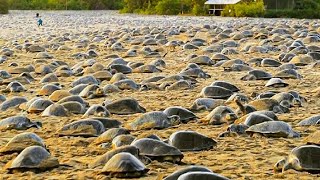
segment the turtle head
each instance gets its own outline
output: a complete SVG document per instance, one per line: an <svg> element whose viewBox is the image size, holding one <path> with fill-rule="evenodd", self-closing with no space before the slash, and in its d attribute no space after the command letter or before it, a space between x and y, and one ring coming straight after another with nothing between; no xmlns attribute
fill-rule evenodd
<svg viewBox="0 0 320 180"><path fill-rule="evenodd" d="M146 91L152 89L146 84L142 84L139 90L140 91Z"/></svg>
<svg viewBox="0 0 320 180"><path fill-rule="evenodd" d="M180 124L181 120L180 122L180 117L177 115L173 115L169 117L171 124L172 125L176 125Z"/></svg>
<svg viewBox="0 0 320 180"><path fill-rule="evenodd" d="M293 159L292 159L283 166L282 171L283 172L290 169L298 170L299 171L303 169L300 164L300 163L299 159L295 158Z"/></svg>
<svg viewBox="0 0 320 180"><path fill-rule="evenodd" d="M225 115L225 119L229 122L232 123L237 119L237 115L234 113L229 113Z"/></svg>
<svg viewBox="0 0 320 180"><path fill-rule="evenodd" d="M284 166L285 166L287 162L287 158L285 158L281 160L276 163L273 168L275 172L281 172L282 171Z"/></svg>
<svg viewBox="0 0 320 180"><path fill-rule="evenodd" d="M292 102L292 105L298 107L302 107L302 103L300 99L294 98Z"/></svg>

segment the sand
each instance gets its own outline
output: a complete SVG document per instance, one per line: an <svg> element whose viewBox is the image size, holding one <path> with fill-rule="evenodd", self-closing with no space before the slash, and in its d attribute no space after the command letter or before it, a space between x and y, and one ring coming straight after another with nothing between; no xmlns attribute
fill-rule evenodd
<svg viewBox="0 0 320 180"><path fill-rule="evenodd" d="M280 91L296 90L309 101L301 107L290 108L290 113L279 115L279 119L289 123L293 128L301 134L302 138L271 138L235 137L217 138L219 134L227 129L227 124L218 126L208 125L204 117L210 112L204 111L196 114L200 118L198 122L191 122L174 127L161 130L134 131L130 134L137 135L143 132L153 132L165 140L176 130L193 130L217 140L218 145L211 150L196 152L184 152L183 164L179 165L167 162L160 162L154 161L146 167L151 169L142 179L160 179L181 168L191 165L199 165L206 166L214 172L232 179L319 179L320 175L312 175L308 173L290 170L283 173L273 173L273 166L277 161L288 155L292 148L305 144L302 139L316 130L320 130L320 126L312 127L297 127L298 122L306 118L320 113L320 100L311 91L320 86L319 75L319 69L309 69L305 67L298 72L304 77L300 80L286 80L290 85ZM0 16L1 25L0 38L0 47L9 46L13 40L17 40L21 45L27 39L36 41L40 44L46 44L49 35L59 35L63 33L78 33L120 29L146 26L164 28L171 26L187 26L201 27L205 24L217 25L226 28L228 24L240 21L250 23L259 21L271 24L287 21L283 19L239 19L212 17L145 16L135 15L121 15L114 11L99 11L95 12L87 11L40 11L44 21L44 26L40 28L36 27L35 11L13 11L8 15ZM0 119L19 114L26 114L31 120L38 120L43 123L43 127L39 129L32 128L25 131L38 134L44 141L51 154L59 159L59 163L70 165L60 167L40 173L28 172L10 174L3 168L6 163L18 155L16 154L0 156L0 179L109 179L101 174L99 169L89 169L88 164L101 155L110 150L92 146L87 146L96 138L68 137L58 137L56 131L66 124L81 119L81 115L73 115L69 117L42 117L38 114L28 114L17 108L13 108L0 113ZM265 87L265 81L242 81L238 80L247 72L225 72L221 67L200 66L213 77L206 79L199 79L195 87L189 90L161 91L157 90L143 91L130 91L126 90L119 93L108 94L106 98L112 100L124 97L133 97L144 107L149 111L163 110L171 106L178 106L189 107L197 97L203 87L207 86L216 80L223 80L228 81L240 88L241 92L249 96L253 92L261 93L269 89ZM171 75L180 72L188 63L185 59L190 53L201 54L201 51L187 50L177 47L173 53L169 51L165 59L167 66L161 73L145 74L133 73L127 76L139 83L145 78L155 75ZM35 54L22 51L15 50L15 54L0 66L0 70L6 70L11 62L15 62L22 66L34 63ZM70 67L80 61L71 57L72 53L86 52L86 48L67 51L56 51L48 48L47 51L57 59L67 62ZM42 76L36 75L37 82L26 85L28 92L5 94L7 98L15 96L24 96L30 99L36 96L35 90L39 90L42 85L38 83ZM228 57L246 60L255 57L268 57L277 59L280 52L271 52L267 54L251 53L240 53ZM103 42L97 43L99 56L95 59L103 65L107 65L108 61L104 59L104 55L117 54L121 56L125 52L115 52L103 46ZM0 146L5 145L13 136L24 131L8 130L0 133ZM132 121L142 114L132 115L111 115L111 118L119 120L125 125ZM141 57L124 58L129 61L148 63L155 59ZM66 89L70 89L70 84L76 77L59 78L61 84L65 85ZM189 38L184 34L168 38L185 41ZM86 100L91 104L101 104L105 98ZM195 37L206 38L206 32L200 32ZM274 74L274 69L257 67L259 69L264 69ZM289 20L290 23L301 23L301 20ZM75 44L70 41L65 44L71 47ZM109 83L104 81L101 86ZM128 44L125 48L129 48Z"/></svg>

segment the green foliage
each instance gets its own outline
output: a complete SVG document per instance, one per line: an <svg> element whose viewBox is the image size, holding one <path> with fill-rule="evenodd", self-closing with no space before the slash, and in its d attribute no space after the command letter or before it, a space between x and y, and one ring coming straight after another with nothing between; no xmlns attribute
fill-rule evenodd
<svg viewBox="0 0 320 180"><path fill-rule="evenodd" d="M265 11L264 4L263 0L255 0L257 1L249 0L245 0L233 5L227 5L225 9L222 12L222 16L239 17L260 17L264 15Z"/></svg>
<svg viewBox="0 0 320 180"><path fill-rule="evenodd" d="M8 12L8 5L7 0L0 0L0 14L7 14Z"/></svg>
<svg viewBox="0 0 320 180"><path fill-rule="evenodd" d="M310 10L308 9L312 10L311 9L315 10L319 10L319 2L318 2L315 0L296 0L296 2L294 8L296 10Z"/></svg>
<svg viewBox="0 0 320 180"><path fill-rule="evenodd" d="M297 18L314 19L319 19L320 17L320 11L316 11L311 9L297 10L293 10L288 9L284 10L267 10L264 16L264 17L269 18Z"/></svg>
<svg viewBox="0 0 320 180"><path fill-rule="evenodd" d="M90 10L111 9L121 9L123 5L123 0L8 0L9 8L12 9L19 9L26 10L33 9L54 10L63 10L67 8L67 9L72 10Z"/></svg>
<svg viewBox="0 0 320 180"><path fill-rule="evenodd" d="M175 15L180 13L181 8L180 1L178 0L161 0L163 1L159 1L155 8L157 14L164 15Z"/></svg>

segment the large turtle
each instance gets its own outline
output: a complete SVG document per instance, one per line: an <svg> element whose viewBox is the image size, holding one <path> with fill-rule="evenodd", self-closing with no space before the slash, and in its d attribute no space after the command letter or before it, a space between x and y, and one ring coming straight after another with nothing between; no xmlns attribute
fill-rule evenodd
<svg viewBox="0 0 320 180"><path fill-rule="evenodd" d="M216 141L211 138L208 137L193 131L178 131L174 133L169 137L168 144L173 146L177 148L181 151L199 151L212 149L217 143Z"/></svg>
<svg viewBox="0 0 320 180"><path fill-rule="evenodd" d="M189 172L212 172L211 170L206 167L202 166L188 166L188 167L181 169L178 170L169 175L165 178L162 180L176 180L182 175Z"/></svg>
<svg viewBox="0 0 320 180"><path fill-rule="evenodd" d="M176 115L170 116L169 116L163 112L159 111L153 111L144 114L129 124L130 128L131 129L135 130L148 129L162 129L167 128L173 125L179 124L180 122L180 117Z"/></svg>
<svg viewBox="0 0 320 180"><path fill-rule="evenodd" d="M196 111L205 110L210 111L217 107L221 105L223 105L224 101L219 99L203 98L199 98L195 100L189 109L192 111Z"/></svg>
<svg viewBox="0 0 320 180"><path fill-rule="evenodd" d="M139 149L140 155L143 155L149 157L150 159L160 161L160 162L165 161L169 161L174 163L178 163L182 160L183 156L183 155L179 149L165 143L164 142L149 138L144 138L133 141L131 145L135 146Z"/></svg>
<svg viewBox="0 0 320 180"><path fill-rule="evenodd" d="M96 144L109 143L116 137L120 135L129 134L131 133L126 129L122 128L111 128L101 134L100 136L96 138L93 142L93 144Z"/></svg>
<svg viewBox="0 0 320 180"><path fill-rule="evenodd" d="M103 169L102 168L102 173L105 174L112 176L110 177L125 178L137 178L142 176L148 172L150 170L145 167L145 166L138 158L131 154L126 152L120 152L112 157L105 165Z"/></svg>
<svg viewBox="0 0 320 180"><path fill-rule="evenodd" d="M30 113L39 113L43 111L49 106L53 104L53 102L49 100L42 99L38 99L36 100L28 106L27 112Z"/></svg>
<svg viewBox="0 0 320 180"><path fill-rule="evenodd" d="M43 125L42 124L41 122L33 122L28 118L24 116L13 116L4 119L0 121L0 129L6 129L4 130L14 129L21 130L25 130L32 127L39 128Z"/></svg>
<svg viewBox="0 0 320 180"><path fill-rule="evenodd" d="M44 147L38 146L31 146L26 148L16 157L16 158L6 164L6 168L10 171L17 170L23 171L30 170L38 170L42 171L48 169L58 167L59 165L57 158L51 156L51 155Z"/></svg>
<svg viewBox="0 0 320 180"><path fill-rule="evenodd" d="M272 111L276 113L284 113L288 112L288 109L285 107L281 105L280 105L278 101L270 98L264 98L260 99L257 99L247 104L255 108L257 111L266 110Z"/></svg>
<svg viewBox="0 0 320 180"><path fill-rule="evenodd" d="M261 113L256 113L252 112L254 113L250 113L247 117L244 122L245 125L250 126L261 123L269 121L274 121L273 119Z"/></svg>
<svg viewBox="0 0 320 180"><path fill-rule="evenodd" d="M61 90L61 87L55 84L45 84L45 85L41 87L42 88L38 91L37 95L42 96L47 96L51 95L54 91Z"/></svg>
<svg viewBox="0 0 320 180"><path fill-rule="evenodd" d="M320 146L312 145L302 145L304 146L297 147L293 149L287 157L277 162L274 166L274 170L277 171L283 172L287 170L292 169L299 171L306 171L312 173L320 173L320 163L319 159L320 153Z"/></svg>
<svg viewBox="0 0 320 180"><path fill-rule="evenodd" d="M316 115L312 116L303 120L298 123L298 126L308 126L320 124L320 115Z"/></svg>
<svg viewBox="0 0 320 180"><path fill-rule="evenodd" d="M300 134L294 131L291 126L287 123L282 121L267 121L265 122L264 122L250 126L246 131L246 133L252 136L253 135L257 134L262 135L268 137L280 137L289 138L296 137L300 137Z"/></svg>
<svg viewBox="0 0 320 180"><path fill-rule="evenodd" d="M188 121L193 120L198 118L194 113L182 107L177 106L174 106L166 108L163 112L169 117L174 116L172 115L176 115L180 117L180 121L183 123L187 123Z"/></svg>
<svg viewBox="0 0 320 180"><path fill-rule="evenodd" d="M116 137L112 140L112 146L113 148L117 148L122 146L129 145L134 141L136 137L131 135L120 135Z"/></svg>
<svg viewBox="0 0 320 180"><path fill-rule="evenodd" d="M118 148L111 150L100 156L95 160L91 163L89 165L90 168L101 168L115 155L119 153L124 152L130 153L135 156L138 157L139 157L139 149L136 147L131 145L127 145L127 146L118 147Z"/></svg>
<svg viewBox="0 0 320 180"><path fill-rule="evenodd" d="M65 117L70 115L70 114L67 109L66 109L60 104L55 103L53 104L52 104L45 108L41 115L42 116L52 116Z"/></svg>
<svg viewBox="0 0 320 180"><path fill-rule="evenodd" d="M83 114L87 111L86 110L83 104L80 103L76 101L66 101L68 102L64 102L60 104L69 112L76 114Z"/></svg>
<svg viewBox="0 0 320 180"><path fill-rule="evenodd" d="M44 141L36 134L31 132L23 132L25 133L21 133L13 137L5 146L0 149L0 153L5 153L20 152L24 149L30 146L34 146L35 145L45 147Z"/></svg>
<svg viewBox="0 0 320 180"><path fill-rule="evenodd" d="M130 114L141 113L145 113L146 111L146 109L139 104L138 101L132 98L123 98L118 100L117 100L107 104L105 104L105 106L111 114L127 115Z"/></svg>
<svg viewBox="0 0 320 180"><path fill-rule="evenodd" d="M6 99L5 101L0 104L0 111L5 111L10 108L19 106L19 105L28 101L25 97L15 96L9 99Z"/></svg>
<svg viewBox="0 0 320 180"><path fill-rule="evenodd" d="M207 120L209 120L209 124L215 125L219 125L224 123L228 123L232 124L237 118L236 114L234 112L230 107L226 106L218 106L209 113L206 117Z"/></svg>
<svg viewBox="0 0 320 180"><path fill-rule="evenodd" d="M105 129L104 125L100 122L101 121L88 119L89 120L79 120L68 124L64 126L59 130L58 131L59 136L77 136L90 137L94 137L98 136L104 132L105 130Z"/></svg>
<svg viewBox="0 0 320 180"><path fill-rule="evenodd" d="M57 90L53 92L49 97L50 100L54 102L57 102L65 97L71 96L72 94L65 90Z"/></svg>
<svg viewBox="0 0 320 180"><path fill-rule="evenodd" d="M201 97L205 98L222 99L226 99L230 97L233 93L232 91L223 87L219 86L208 86L206 87L205 87L201 90L200 95Z"/></svg>
<svg viewBox="0 0 320 180"><path fill-rule="evenodd" d="M272 78L264 85L267 87L271 87L276 88L285 87L289 85L289 84L283 81L282 79L278 78Z"/></svg>
<svg viewBox="0 0 320 180"><path fill-rule="evenodd" d="M308 136L309 137L306 137L304 141L308 144L312 144L320 146L320 130L318 130L316 131Z"/></svg>
<svg viewBox="0 0 320 180"><path fill-rule="evenodd" d="M245 81L256 80L268 80L272 78L272 75L269 73L262 70L251 70L253 71L249 71L248 74L242 77L241 80Z"/></svg>
<svg viewBox="0 0 320 180"><path fill-rule="evenodd" d="M76 80L71 83L71 86L74 87L77 85L82 84L94 84L98 85L99 83L99 82L94 76L90 75L86 76L83 76Z"/></svg>
<svg viewBox="0 0 320 180"><path fill-rule="evenodd" d="M231 180L219 174L214 173L210 172L189 172L184 174L183 174L176 180L196 180L200 179L207 180Z"/></svg>
<svg viewBox="0 0 320 180"><path fill-rule="evenodd" d="M4 90L1 91L5 93L12 92L23 92L28 90L21 84L21 83L17 81L12 81L14 82L10 82Z"/></svg>
<svg viewBox="0 0 320 180"><path fill-rule="evenodd" d="M79 94L80 97L81 95L81 97L90 99L97 98L105 96L105 94L102 88L99 87L99 86L95 84L90 84L92 85L89 85L82 90Z"/></svg>
<svg viewBox="0 0 320 180"><path fill-rule="evenodd" d="M87 110L83 116L84 117L94 116L99 117L106 117L110 116L110 113L104 106L95 104L93 105L91 105Z"/></svg>
<svg viewBox="0 0 320 180"><path fill-rule="evenodd" d="M229 82L225 81L215 81L209 86L219 86L227 89L233 92L237 92L241 90L240 89L234 85Z"/></svg>

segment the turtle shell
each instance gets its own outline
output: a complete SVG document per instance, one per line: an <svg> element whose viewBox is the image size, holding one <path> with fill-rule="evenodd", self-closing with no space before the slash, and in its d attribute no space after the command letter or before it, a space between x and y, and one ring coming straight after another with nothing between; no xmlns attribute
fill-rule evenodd
<svg viewBox="0 0 320 180"><path fill-rule="evenodd" d="M119 135L115 137L112 141L112 146L113 148L117 148L122 146L129 145L134 141L136 137L135 137L131 135Z"/></svg>
<svg viewBox="0 0 320 180"><path fill-rule="evenodd" d="M0 153L7 153L16 152L20 152L26 148L30 146L34 146L35 145L45 147L45 145L43 141L39 136L34 133L28 132L23 132L25 133L21 133L13 137L5 146L0 149Z"/></svg>
<svg viewBox="0 0 320 180"><path fill-rule="evenodd" d="M72 94L65 90L57 90L53 92L49 97L50 100L54 102L57 102L65 97L71 96Z"/></svg>
<svg viewBox="0 0 320 180"><path fill-rule="evenodd" d="M205 98L222 99L226 99L230 97L233 93L233 92L228 89L225 88L220 86L208 86L204 88L203 88L200 94L200 96Z"/></svg>
<svg viewBox="0 0 320 180"><path fill-rule="evenodd" d="M135 146L139 149L140 155L143 155L155 160L162 161L178 162L178 163L182 160L183 156L183 155L179 149L173 146L167 144L161 141L160 141L153 139L147 138L144 138L134 141L131 145Z"/></svg>
<svg viewBox="0 0 320 180"><path fill-rule="evenodd" d="M201 179L205 180L203 179L218 180L229 180L229 179L221 175L215 173L209 172L189 172L184 174L183 174L176 180L196 180Z"/></svg>
<svg viewBox="0 0 320 180"><path fill-rule="evenodd" d="M39 113L43 111L49 106L52 104L53 104L53 102L49 100L42 99L38 99L36 100L32 103L30 105L27 110L28 113Z"/></svg>
<svg viewBox="0 0 320 180"><path fill-rule="evenodd" d="M59 165L59 163L57 159L51 156L51 155L44 147L38 146L32 146L25 148L18 156L7 164L6 167L10 170L16 169L24 171L24 170L33 169L44 170L56 167L60 166Z"/></svg>
<svg viewBox="0 0 320 180"><path fill-rule="evenodd" d="M174 133L169 137L169 139L168 144L173 146L177 148L181 151L199 151L212 149L217 143L216 141L208 137L193 131L179 131Z"/></svg>
<svg viewBox="0 0 320 180"><path fill-rule="evenodd" d="M290 125L284 122L280 121L268 121L266 122L265 122L253 125L249 127L246 131L247 134L252 135L256 133L263 135L267 137L282 137L286 138L291 137L299 137L300 135L292 129Z"/></svg>
<svg viewBox="0 0 320 180"><path fill-rule="evenodd" d="M312 116L303 120L298 123L298 126L308 126L320 124L320 115L316 115Z"/></svg>
<svg viewBox="0 0 320 180"><path fill-rule="evenodd" d="M191 120L197 119L198 117L192 112L182 107L176 106L172 106L174 107L169 107L164 110L163 112L169 117L175 115L179 116L180 117L180 121L184 123L186 123Z"/></svg>
<svg viewBox="0 0 320 180"><path fill-rule="evenodd" d="M37 122L30 122L32 121L28 118L24 116L13 116L4 119L0 121L0 129L10 129L25 130L32 127L40 128L41 124Z"/></svg>
<svg viewBox="0 0 320 180"><path fill-rule="evenodd" d="M116 137L120 135L129 134L131 133L126 129L122 128L111 128L109 129L103 133L98 137L95 139L93 143L96 144L100 144L110 142Z"/></svg>
<svg viewBox="0 0 320 180"><path fill-rule="evenodd" d="M189 172L212 172L211 170L206 167L202 166L191 166L181 169L178 170L174 172L165 178L163 179L166 180L176 180L182 175Z"/></svg>
<svg viewBox="0 0 320 180"><path fill-rule="evenodd" d="M105 165L103 169L102 168L102 173L105 174L112 176L110 177L125 178L137 178L142 176L148 172L149 171L141 161L133 155L129 153L125 152L120 152L112 157Z"/></svg>
<svg viewBox="0 0 320 180"><path fill-rule="evenodd" d="M228 82L224 81L215 81L210 85L213 86L219 86L227 89L233 92L237 92L241 90L240 89L234 85Z"/></svg>
<svg viewBox="0 0 320 180"><path fill-rule="evenodd" d="M105 127L104 126L100 121L96 120L79 120L68 124L64 126L59 130L58 129L58 134L61 136L75 136L94 137L98 136L101 134L105 131Z"/></svg>
<svg viewBox="0 0 320 180"><path fill-rule="evenodd" d="M125 98L117 100L105 105L105 106L111 114L125 115L139 113L145 113L146 111L146 109L139 104L138 101L132 98Z"/></svg>
<svg viewBox="0 0 320 180"><path fill-rule="evenodd" d="M57 116L64 117L69 115L69 114L68 110L64 108L65 107L60 104L55 103L50 105L42 112L41 116Z"/></svg>
<svg viewBox="0 0 320 180"><path fill-rule="evenodd" d="M43 96L47 96L51 95L54 91L61 90L61 87L58 86L54 84L48 84L44 85L38 92L38 95Z"/></svg>
<svg viewBox="0 0 320 180"><path fill-rule="evenodd" d="M139 117L131 123L129 125L131 129L135 130L148 129L153 129L151 128L158 129L163 129L171 126L172 124L168 115L160 111L152 111L154 112L150 112L146 113Z"/></svg>
<svg viewBox="0 0 320 180"><path fill-rule="evenodd" d="M308 136L308 137L305 138L305 142L308 144L312 144L320 146L320 130L318 130L316 131Z"/></svg>
<svg viewBox="0 0 320 180"><path fill-rule="evenodd" d="M19 106L19 105L28 101L25 97L22 97L16 96L14 97L13 97L9 99L6 100L0 104L0 111L5 111L10 108Z"/></svg>

